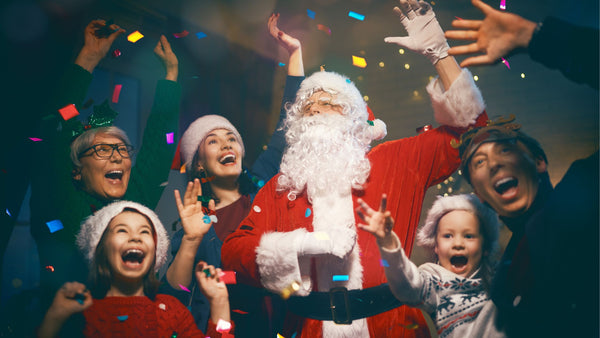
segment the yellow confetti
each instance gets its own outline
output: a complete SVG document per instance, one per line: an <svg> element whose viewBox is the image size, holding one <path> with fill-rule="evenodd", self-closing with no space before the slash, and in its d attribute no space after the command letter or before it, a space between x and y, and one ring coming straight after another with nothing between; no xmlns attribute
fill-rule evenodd
<svg viewBox="0 0 600 338"><path fill-rule="evenodd" d="M283 289L280 293L281 297L285 300L286 300L294 293L299 290L300 286L300 285L298 282L294 281L287 287Z"/></svg>
<svg viewBox="0 0 600 338"><path fill-rule="evenodd" d="M367 65L367 63L365 59L361 57L355 56L353 54L352 58L352 62L354 66L361 68L365 68Z"/></svg>
<svg viewBox="0 0 600 338"><path fill-rule="evenodd" d="M144 37L144 35L140 33L140 32L136 30L136 31L128 35L127 40L133 43L137 42L139 40Z"/></svg>
<svg viewBox="0 0 600 338"><path fill-rule="evenodd" d="M180 173L185 173L186 171L185 165L186 164L182 165L180 169Z"/></svg>

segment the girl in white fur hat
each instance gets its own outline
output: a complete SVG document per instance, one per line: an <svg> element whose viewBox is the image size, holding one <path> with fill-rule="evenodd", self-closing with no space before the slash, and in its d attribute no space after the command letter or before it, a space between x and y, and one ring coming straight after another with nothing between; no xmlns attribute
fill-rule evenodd
<svg viewBox="0 0 600 338"><path fill-rule="evenodd" d="M85 318L83 332L84 336L145 336L164 337L168 336L203 337L188 309L172 296L157 294L159 283L155 275L166 261L169 240L165 229L155 213L143 205L128 201L118 201L105 206L83 222L76 242L90 265L89 292L84 284L76 282L65 283L57 293L38 332L40 337L53 337L59 333L68 319L81 312ZM217 330L217 324L231 326L227 289L219 278L221 271L201 261L196 267L196 277L204 293L211 303L211 321L207 333L211 336L222 336ZM81 333L75 324L77 320L71 320L62 333L67 335Z"/></svg>
<svg viewBox="0 0 600 338"><path fill-rule="evenodd" d="M399 239L392 230L394 222L386 208L386 196L383 195L381 205L377 212L360 199L357 211L365 223L358 227L375 235L379 247L386 276L393 294L406 305L417 307L428 313L435 322L439 337L504 337L503 333L497 331L493 325L496 311L488 293L493 271L492 258L497 250L499 225L497 214L492 210L481 203L475 195L439 196L429 211L424 226L420 228L417 234L417 243L433 251L437 258L437 263L426 263L418 267L407 258Z"/></svg>

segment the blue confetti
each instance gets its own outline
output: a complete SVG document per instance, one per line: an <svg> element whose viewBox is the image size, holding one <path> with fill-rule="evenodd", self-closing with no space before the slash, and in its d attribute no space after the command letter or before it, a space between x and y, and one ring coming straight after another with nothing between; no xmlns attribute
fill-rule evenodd
<svg viewBox="0 0 600 338"><path fill-rule="evenodd" d="M309 217L311 214L311 209L309 208L307 208L305 212L305 217Z"/></svg>
<svg viewBox="0 0 600 338"><path fill-rule="evenodd" d="M315 17L316 13L313 11L309 9L307 9L307 13L308 17L312 18L310 19L315 19Z"/></svg>
<svg viewBox="0 0 600 338"><path fill-rule="evenodd" d="M331 280L336 281L347 281L349 280L349 276L347 275L333 275L333 279Z"/></svg>
<svg viewBox="0 0 600 338"><path fill-rule="evenodd" d="M64 228L64 227L61 221L59 220L54 220L52 221L46 222L47 225L50 231L50 233L53 233L60 230Z"/></svg>
<svg viewBox="0 0 600 338"><path fill-rule="evenodd" d="M351 83L351 80L350 79L346 79L347 84L348 83Z"/></svg>
<svg viewBox="0 0 600 338"><path fill-rule="evenodd" d="M348 16L356 19L362 21L365 19L365 16L361 14L351 11L349 11Z"/></svg>
<svg viewBox="0 0 600 338"><path fill-rule="evenodd" d="M264 180L260 180L257 182L257 186L260 188L261 188L265 185L265 181Z"/></svg>
<svg viewBox="0 0 600 338"><path fill-rule="evenodd" d="M6 209L6 213L7 213L9 217L12 217L11 212L10 214L9 209Z"/></svg>
<svg viewBox="0 0 600 338"><path fill-rule="evenodd" d="M211 219L208 215L204 215L203 218L202 218L205 224L209 224L211 223Z"/></svg>
<svg viewBox="0 0 600 338"><path fill-rule="evenodd" d="M122 322L128 319L128 315L120 315L122 316L117 316L118 320Z"/></svg>
<svg viewBox="0 0 600 338"><path fill-rule="evenodd" d="M196 35L198 39L203 39L201 38L207 37L207 34L203 32L199 32L194 35Z"/></svg>
<svg viewBox="0 0 600 338"><path fill-rule="evenodd" d="M285 63L279 62L279 64L278 64L280 67L284 67L285 65Z"/></svg>
<svg viewBox="0 0 600 338"><path fill-rule="evenodd" d="M384 267L389 267L389 264L385 259L381 259L380 261L380 265Z"/></svg>

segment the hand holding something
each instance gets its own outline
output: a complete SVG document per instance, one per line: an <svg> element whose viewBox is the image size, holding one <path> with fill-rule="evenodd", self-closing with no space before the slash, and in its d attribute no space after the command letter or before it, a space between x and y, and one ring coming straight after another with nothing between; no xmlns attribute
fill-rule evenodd
<svg viewBox="0 0 600 338"><path fill-rule="evenodd" d="M178 59L176 55L173 51L170 44L165 36L161 35L160 39L154 49L154 52L161 61L167 72L166 76L166 80L177 81L178 73Z"/></svg>
<svg viewBox="0 0 600 338"><path fill-rule="evenodd" d="M517 15L496 10L479 0L472 0L472 4L485 14L484 20L455 20L451 23L453 27L466 30L453 30L446 32L446 37L450 39L476 41L470 44L450 48L449 54L454 55L461 55L477 53L484 53L484 55L474 56L465 59L461 64L462 67L477 65L484 65L496 63L503 57L507 56L512 52L521 48L527 48L537 24L521 17Z"/></svg>
<svg viewBox="0 0 600 338"><path fill-rule="evenodd" d="M423 1L417 2L417 0L400 0L400 6L403 8L394 7L394 12L400 17L400 21L410 35L406 37L387 37L383 40L387 43L395 43L427 57L434 65L441 59L447 57L449 47L443 32L430 5Z"/></svg>
<svg viewBox="0 0 600 338"><path fill-rule="evenodd" d="M109 27L112 32L109 36L98 36L97 31L106 26L106 22L103 20L93 20L86 26L84 33L84 44L75 62L77 64L91 73L100 61L100 60L106 56L116 38L120 35L126 31L115 24L111 24Z"/></svg>
<svg viewBox="0 0 600 338"><path fill-rule="evenodd" d="M66 320L74 314L83 311L91 306L93 302L90 293L83 284L76 282L67 282L57 291L53 301L44 318L39 328L38 333L38 337L55 337L60 331Z"/></svg>
<svg viewBox="0 0 600 338"><path fill-rule="evenodd" d="M197 281L201 288L202 293L206 296L210 304L211 319L215 324L221 319L226 321L230 321L230 312L227 287L224 282L219 279L222 274L222 270L206 263L206 262L201 261L196 265L195 272Z"/></svg>
<svg viewBox="0 0 600 338"><path fill-rule="evenodd" d="M358 224L359 228L373 234L376 238L380 246L390 249L394 249L394 242L392 232L394 224L394 220L391 216L391 212L386 210L387 198L386 194L383 194L382 197L380 207L378 211L374 210L361 199L358 199L359 206L356 210L361 219L368 224Z"/></svg>
<svg viewBox="0 0 600 338"><path fill-rule="evenodd" d="M201 201L198 200L198 197L202 196L202 190L199 179L196 178L193 182L188 182L183 201L181 199L179 190L175 189L174 193L177 207L184 231L184 240L196 241L200 241L210 228L212 221L207 224L204 220L204 214ZM209 200L209 209L214 211L215 207L214 200Z"/></svg>

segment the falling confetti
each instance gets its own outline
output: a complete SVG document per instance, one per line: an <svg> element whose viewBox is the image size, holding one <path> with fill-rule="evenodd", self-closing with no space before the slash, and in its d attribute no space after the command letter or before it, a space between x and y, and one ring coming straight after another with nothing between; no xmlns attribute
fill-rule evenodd
<svg viewBox="0 0 600 338"><path fill-rule="evenodd" d="M307 208L305 212L305 217L309 217L311 214L311 209L309 208Z"/></svg>
<svg viewBox="0 0 600 338"><path fill-rule="evenodd" d="M174 142L174 133L172 132L166 134L166 140L167 144L173 144Z"/></svg>
<svg viewBox="0 0 600 338"><path fill-rule="evenodd" d="M367 63L365 59L364 58L352 55L352 64L357 67L361 68L365 68L367 65Z"/></svg>
<svg viewBox="0 0 600 338"><path fill-rule="evenodd" d="M206 224L210 224L211 223L211 219L210 218L208 215L204 215L202 219L204 220L202 221Z"/></svg>
<svg viewBox="0 0 600 338"><path fill-rule="evenodd" d="M10 217L12 217L11 212L10 214L9 209L6 209L6 214Z"/></svg>
<svg viewBox="0 0 600 338"><path fill-rule="evenodd" d="M117 58L121 56L122 54L120 50L118 49L114 49L116 50L113 50L112 54L111 54L113 58Z"/></svg>
<svg viewBox="0 0 600 338"><path fill-rule="evenodd" d="M307 9L307 14L309 18L314 19L315 19L315 17L316 13L313 11L309 9Z"/></svg>
<svg viewBox="0 0 600 338"><path fill-rule="evenodd" d="M226 284L235 284L237 283L236 276L236 272L234 271L222 271L220 275L219 276L220 280Z"/></svg>
<svg viewBox="0 0 600 338"><path fill-rule="evenodd" d="M180 169L180 173L182 173L182 174L186 172L186 168L185 164L181 166Z"/></svg>
<svg viewBox="0 0 600 338"><path fill-rule="evenodd" d="M508 69L510 69L510 65L508 61L506 59L502 58L500 59L502 59L502 63L505 64Z"/></svg>
<svg viewBox="0 0 600 338"><path fill-rule="evenodd" d="M331 30L330 28L326 26L321 24L317 24L317 28L322 31L328 34L329 35L331 35Z"/></svg>
<svg viewBox="0 0 600 338"><path fill-rule="evenodd" d="M79 113L74 104L71 104L59 109L59 112L62 117L65 121L70 119L78 115L79 115Z"/></svg>
<svg viewBox="0 0 600 338"><path fill-rule="evenodd" d="M174 33L173 36L176 38L181 38L186 37L189 33L189 31L185 30L183 31L178 33Z"/></svg>
<svg viewBox="0 0 600 338"><path fill-rule="evenodd" d="M203 32L199 32L195 34L198 39L201 39L207 37L207 34Z"/></svg>
<svg viewBox="0 0 600 338"><path fill-rule="evenodd" d="M428 131L432 129L432 125L424 125L424 126L416 128L416 130L417 134L418 134Z"/></svg>
<svg viewBox="0 0 600 338"><path fill-rule="evenodd" d="M280 67L284 67L285 65L285 63L279 62L278 65Z"/></svg>
<svg viewBox="0 0 600 338"><path fill-rule="evenodd" d="M358 20L363 21L365 18L365 16L361 14L351 11L349 11L348 16Z"/></svg>
<svg viewBox="0 0 600 338"><path fill-rule="evenodd" d="M136 31L128 35L127 40L133 43L135 43L144 37L144 35L138 31L136 29Z"/></svg>
<svg viewBox="0 0 600 338"><path fill-rule="evenodd" d="M53 221L46 222L46 224L50 231L50 233L53 233L60 230L64 228L64 227L61 221L59 220L51 220Z"/></svg>
<svg viewBox="0 0 600 338"><path fill-rule="evenodd" d="M118 320L122 322L128 319L128 315L119 315L121 316L117 316Z"/></svg>
<svg viewBox="0 0 600 338"><path fill-rule="evenodd" d="M122 87L122 85L120 84L116 84L118 85L115 85L112 96L112 102L114 103L118 103L120 94Z"/></svg>
<svg viewBox="0 0 600 338"><path fill-rule="evenodd" d="M380 265L384 267L389 267L389 264L385 259L381 259L380 261Z"/></svg>
<svg viewBox="0 0 600 338"><path fill-rule="evenodd" d="M499 9L500 8L502 10L506 10L506 2L505 0L501 0L500 3Z"/></svg>
<svg viewBox="0 0 600 338"><path fill-rule="evenodd" d="M162 187L166 187L168 185L168 181L164 181L166 182L163 182L158 186Z"/></svg>
<svg viewBox="0 0 600 338"><path fill-rule="evenodd" d="M49 265L45 267L46 270L50 272L54 272L55 270L55 268L51 265Z"/></svg>
<svg viewBox="0 0 600 338"><path fill-rule="evenodd" d="M34 142L39 142L43 140L41 138L31 137L29 139Z"/></svg>
<svg viewBox="0 0 600 338"><path fill-rule="evenodd" d="M189 289L184 286L180 284L177 285L180 287L181 291L182 290L189 293L190 292L191 292Z"/></svg>
<svg viewBox="0 0 600 338"><path fill-rule="evenodd" d="M230 322L220 319L219 318L216 328L217 332L223 333L227 333L231 330L232 326Z"/></svg>
<svg viewBox="0 0 600 338"><path fill-rule="evenodd" d="M347 275L333 275L332 280L333 281L347 281L349 280L349 276Z"/></svg>
<svg viewBox="0 0 600 338"><path fill-rule="evenodd" d="M462 18L456 16L454 17L458 20L464 20Z"/></svg>
<svg viewBox="0 0 600 338"><path fill-rule="evenodd" d="M160 305L158 306L161 310L166 311L166 305L164 303L160 303L162 304L158 304Z"/></svg>

